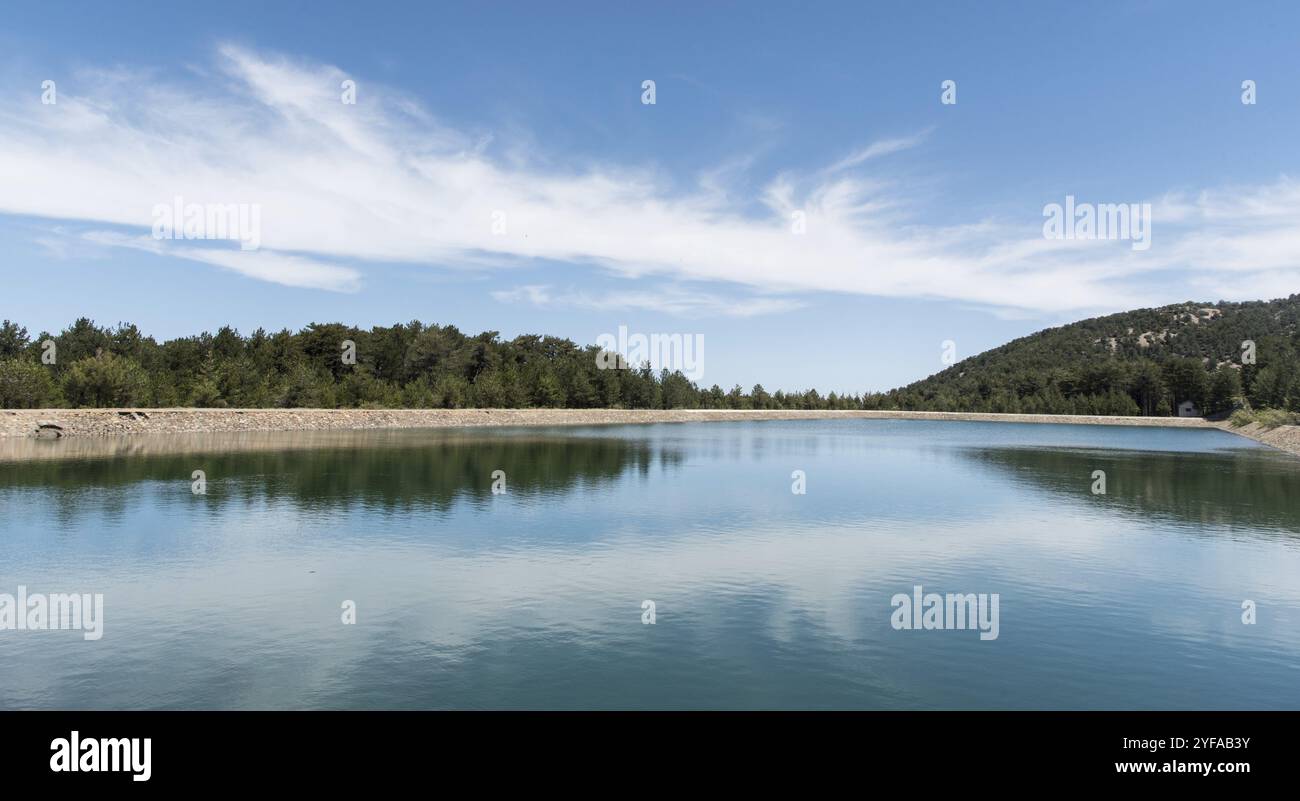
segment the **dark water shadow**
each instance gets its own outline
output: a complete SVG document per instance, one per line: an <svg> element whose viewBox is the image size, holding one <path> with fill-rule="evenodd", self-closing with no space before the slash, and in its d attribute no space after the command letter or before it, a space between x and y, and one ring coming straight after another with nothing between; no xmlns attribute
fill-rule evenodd
<svg viewBox="0 0 1300 801"><path fill-rule="evenodd" d="M963 458L997 471L1022 485L1082 504L1105 505L1127 515L1150 517L1155 516L1187 525L1271 529L1300 537L1300 474L1292 460L1266 450L1203 452L1140 452L1105 449L1004 447L1000 448L964 448L957 451ZM1105 471L1105 495L1092 493L1096 470Z"/></svg>

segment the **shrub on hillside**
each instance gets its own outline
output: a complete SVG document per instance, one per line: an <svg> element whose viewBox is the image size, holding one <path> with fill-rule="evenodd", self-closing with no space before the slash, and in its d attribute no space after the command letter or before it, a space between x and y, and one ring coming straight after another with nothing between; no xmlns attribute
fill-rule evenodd
<svg viewBox="0 0 1300 801"><path fill-rule="evenodd" d="M1296 425L1298 415L1277 409L1266 409L1258 411L1255 415L1255 421L1265 428L1270 429L1285 425Z"/></svg>
<svg viewBox="0 0 1300 801"><path fill-rule="evenodd" d="M1233 412L1229 420L1230 424L1234 427L1243 427L1255 422L1255 416L1251 411L1244 409L1239 409Z"/></svg>
<svg viewBox="0 0 1300 801"><path fill-rule="evenodd" d="M147 373L135 360L102 351L98 356L82 358L72 363L63 379L63 388L66 399L73 407L126 407L148 405L150 398L150 382Z"/></svg>
<svg viewBox="0 0 1300 801"><path fill-rule="evenodd" d="M57 388L50 376L49 369L41 364L13 359L0 360L0 408L41 408L49 405L57 396Z"/></svg>

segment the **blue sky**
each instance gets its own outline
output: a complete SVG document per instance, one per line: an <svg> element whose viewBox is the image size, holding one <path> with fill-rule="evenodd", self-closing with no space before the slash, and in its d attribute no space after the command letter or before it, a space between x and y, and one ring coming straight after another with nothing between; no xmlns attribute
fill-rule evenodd
<svg viewBox="0 0 1300 801"><path fill-rule="evenodd" d="M368 326L420 318L473 332L552 333L586 343L619 330L703 335L705 384L857 391L895 387L940 369L941 342L952 339L961 358L1047 326L1137 306L1276 297L1300 290L1300 47L1300 8L1288 3L827 3L589 4L233 3L25 4L9 7L0 34L0 229L4 294L0 316L55 331L83 314L105 324L130 320L161 339L232 324L244 332L338 320ZM1090 203L1151 203L1151 248L1137 252L1129 242L1045 240L1042 210L1070 195ZM235 242L154 239L152 209L181 195L186 202L258 205L261 247L243 252ZM356 105L340 102L340 81L356 81ZM956 81L957 104L940 103L942 81ZM1242 104L1242 81L1256 81L1257 103ZM642 104L642 81L655 80L656 103ZM57 103L41 103L45 80L56 81ZM504 213L505 231L492 231L493 213Z"/></svg>

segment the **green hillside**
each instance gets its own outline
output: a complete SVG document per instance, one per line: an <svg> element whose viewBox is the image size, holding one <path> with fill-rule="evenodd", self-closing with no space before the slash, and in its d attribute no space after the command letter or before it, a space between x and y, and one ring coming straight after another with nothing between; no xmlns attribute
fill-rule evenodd
<svg viewBox="0 0 1300 801"><path fill-rule="evenodd" d="M1206 414L1221 414L1247 403L1252 407L1300 410L1300 294L1285 299L1239 303L1186 303L1109 315L1040 331L960 362L928 378L886 394L885 406L920 410L1098 414L1169 415L1186 399ZM1255 343L1255 361L1252 365L1242 343Z"/></svg>
<svg viewBox="0 0 1300 801"><path fill-rule="evenodd" d="M1300 295L1272 302L1185 304L1112 315L1045 330L965 360L925 380L886 393L822 394L815 389L786 391L698 386L680 372L652 371L647 363L627 369L601 369L600 348L550 336L522 335L506 341L491 331L469 336L452 327L412 323L363 329L339 323L314 323L301 330L242 334L230 328L159 343L128 322L106 329L83 317L56 335L44 331L34 338L18 323L0 322L0 408L154 406L245 407L487 407L817 409L890 409L1061 414L1170 415L1187 399L1208 415L1244 408L1300 411ZM355 365L340 360L340 343L351 341L357 350ZM1255 342L1255 364L1242 357L1245 341ZM47 341L58 358L42 361Z"/></svg>

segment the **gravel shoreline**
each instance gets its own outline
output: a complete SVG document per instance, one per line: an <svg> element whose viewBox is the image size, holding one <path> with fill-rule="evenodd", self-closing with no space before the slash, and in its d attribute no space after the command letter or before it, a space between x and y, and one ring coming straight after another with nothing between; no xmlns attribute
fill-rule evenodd
<svg viewBox="0 0 1300 801"><path fill-rule="evenodd" d="M1225 422L1213 424L1222 430L1248 438L1269 446L1295 455L1300 456L1300 426L1290 425L1280 426L1271 429L1265 428L1256 423L1252 423L1241 427L1234 427Z"/></svg>
<svg viewBox="0 0 1300 801"><path fill-rule="evenodd" d="M32 437L42 433L49 436L68 437L261 431L314 431L433 427L596 425L749 420L846 419L964 420L971 421L1183 427L1212 427L1210 423L1194 418L1164 418L886 411L702 410L538 409L416 409L412 410L292 409L49 409L41 410L0 410L0 437Z"/></svg>
<svg viewBox="0 0 1300 801"><path fill-rule="evenodd" d="M529 409L425 409L401 410L311 409L172 409L78 409L0 410L0 439L49 438L99 439L124 437L136 443L159 436L182 435L191 440L201 436L262 432L345 432L378 429L572 426L764 420L855 419L932 420L1198 428L1217 428L1300 456L1300 425L1264 429L1255 424L1240 428L1195 418L1171 418L886 411Z"/></svg>

